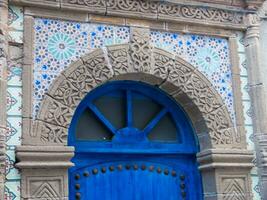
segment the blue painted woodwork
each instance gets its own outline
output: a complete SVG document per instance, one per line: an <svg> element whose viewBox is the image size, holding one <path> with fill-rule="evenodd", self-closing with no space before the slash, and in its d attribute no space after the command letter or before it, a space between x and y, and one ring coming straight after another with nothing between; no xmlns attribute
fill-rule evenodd
<svg viewBox="0 0 267 200"><path fill-rule="evenodd" d="M151 86L144 83L132 81L113 81L98 87L89 93L82 101L79 105L76 110L69 129L69 133L68 144L75 147L75 155L72 160L76 165L69 170L70 194L70 199L95 200L168 200L175 199L202 200L202 187L200 174L197 167L196 158L196 154L198 151L198 146L194 131L188 118L181 107L168 95L156 87ZM89 110L93 115L112 136L111 140L97 140L85 139L77 135L78 132L77 127L83 113ZM119 127L110 121L115 121L102 112L102 108L96 105L97 100L103 96L114 97L122 99L126 102L124 106L126 112L124 117L125 123L123 127ZM134 101L143 97L153 100L157 103L159 110L149 121L143 128L134 126L135 122L134 115L135 110ZM176 134L175 138L168 141L153 140L149 139L149 135L167 114L174 123ZM144 106L143 115L149 114ZM161 130L168 132L168 127L164 127ZM88 135L92 132L88 125Z"/></svg>

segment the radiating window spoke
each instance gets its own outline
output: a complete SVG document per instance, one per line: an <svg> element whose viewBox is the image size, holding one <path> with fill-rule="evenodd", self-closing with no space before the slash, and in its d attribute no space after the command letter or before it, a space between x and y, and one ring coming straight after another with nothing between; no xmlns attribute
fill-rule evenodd
<svg viewBox="0 0 267 200"><path fill-rule="evenodd" d="M107 120L105 116L101 113L97 107L91 103L89 103L88 106L89 109L91 109L101 122L114 134L116 134L116 130L114 126L108 121L110 120Z"/></svg>
<svg viewBox="0 0 267 200"><path fill-rule="evenodd" d="M158 100L158 96L152 95L148 92L143 91L142 88L128 87L115 87L99 95L87 102L87 107L80 116L76 130L77 138L82 140L111 141L114 139L114 142L123 141L129 141L134 142L143 141L158 142L180 142L179 137L180 134L179 129L172 115L169 107L160 101ZM140 135L140 131L144 135Z"/></svg>
<svg viewBox="0 0 267 200"><path fill-rule="evenodd" d="M145 128L143 131L147 136L151 131L157 124L167 112L167 109L165 108L161 110L150 122Z"/></svg>

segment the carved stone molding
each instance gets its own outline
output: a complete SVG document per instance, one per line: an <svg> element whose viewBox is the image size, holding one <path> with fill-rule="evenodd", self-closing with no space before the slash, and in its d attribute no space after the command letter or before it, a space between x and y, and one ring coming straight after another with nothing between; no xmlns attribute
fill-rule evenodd
<svg viewBox="0 0 267 200"><path fill-rule="evenodd" d="M243 200L252 200L251 181L249 177L250 171L253 166L252 162L253 156L253 152L246 150L212 149L214 150L206 150L201 152L197 155L197 159L199 163L199 168L202 173L203 180L204 196L205 199L211 199L230 200L234 199ZM214 191L218 191L215 194Z"/></svg>
<svg viewBox="0 0 267 200"><path fill-rule="evenodd" d="M230 200L234 199L243 200L250 199L252 198L252 194L247 191L249 184L248 186L246 177L228 177L226 176L221 178L221 183L223 187L222 191L223 199L224 200Z"/></svg>
<svg viewBox="0 0 267 200"><path fill-rule="evenodd" d="M258 26L260 25L260 16L259 18L258 14L247 14L244 18L244 23L245 23L247 27Z"/></svg>
<svg viewBox="0 0 267 200"><path fill-rule="evenodd" d="M108 47L106 51L96 50L84 56L64 71L54 82L43 100L41 108L34 125L34 134L41 145L65 145L67 141L68 129L71 119L76 107L86 94L98 85L122 75L124 75L124 79L130 79L142 81L155 85L162 85L164 82L164 87L167 93L171 84L174 87L173 96L181 106L185 107L197 132L202 134L205 133L210 144L200 142L201 148L203 149L211 147L216 148L227 146L231 148L240 148L243 144L237 134L226 107L223 102L220 96L201 72L183 60L163 50L151 47L149 43L149 29L132 28L132 34L130 45L116 45Z"/></svg>
<svg viewBox="0 0 267 200"><path fill-rule="evenodd" d="M44 168L48 169L49 168L53 169L54 168L68 168L74 165L73 164L70 160L74 155L74 148L72 147L68 147L46 146L17 146L16 149L16 155L18 162L16 165L17 168L22 169Z"/></svg>
<svg viewBox="0 0 267 200"><path fill-rule="evenodd" d="M207 4L203 5L200 3L196 3L190 2L186 4L183 2L175 2L143 0L61 0L63 1L55 0L33 0L11 0L11 3L33 7L48 7L56 9L64 10L83 11L81 12L93 13L110 16L115 16L135 18L157 19L169 21L187 22L209 26L213 26L228 27L242 29L244 28L243 19L245 11L237 7L221 6L217 6L213 4Z"/></svg>
<svg viewBox="0 0 267 200"><path fill-rule="evenodd" d="M254 10L258 10L256 9L260 8L264 1L265 0L245 0L246 5L247 9Z"/></svg>
<svg viewBox="0 0 267 200"><path fill-rule="evenodd" d="M149 29L137 28L132 28L130 41L130 56L132 63L134 71L143 72L150 72L151 68L151 53L152 48L150 44L150 33Z"/></svg>
<svg viewBox="0 0 267 200"><path fill-rule="evenodd" d="M20 169L22 174L21 195L22 199L46 199L61 200L68 199L68 168L74 165L70 160L74 155L74 147L43 146L17 146L16 151L17 161L16 167Z"/></svg>
<svg viewBox="0 0 267 200"><path fill-rule="evenodd" d="M36 169L23 169L22 172L21 196L22 199L43 200L68 200L68 186L67 169L53 168L53 170L49 170L44 168L39 168L38 170Z"/></svg>

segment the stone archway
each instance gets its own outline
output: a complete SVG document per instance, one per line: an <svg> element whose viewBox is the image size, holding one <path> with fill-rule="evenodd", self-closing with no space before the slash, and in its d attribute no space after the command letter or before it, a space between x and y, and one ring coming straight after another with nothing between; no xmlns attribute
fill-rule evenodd
<svg viewBox="0 0 267 200"><path fill-rule="evenodd" d="M69 67L57 78L45 97L39 114L36 121L34 132L37 138L40 139L40 144L48 145L64 145L67 141L67 130L76 107L84 96L95 87L107 81L114 79L129 79L143 81L160 87L173 95L177 102L182 105L190 116L196 130L200 134L205 137L200 139L201 148L218 148L222 146L236 147L240 147L241 143L241 139L236 133L227 109L220 96L215 90L205 76L192 66L183 60L163 50L156 48L151 48L145 38L136 31L131 44L116 45L107 47L106 51L99 49L92 52L84 56ZM204 140L205 144L201 142Z"/></svg>
<svg viewBox="0 0 267 200"><path fill-rule="evenodd" d="M250 178L249 172L251 168L252 152L246 150L244 139L236 131L227 109L222 100L207 78L195 68L183 60L166 51L150 46L149 41L149 29L132 28L130 44L115 45L102 49L98 49L80 58L60 74L44 97L40 111L34 122L31 135L23 138L23 146L17 148L17 157L19 161L16 166L22 169L22 188L24 198L36 197L34 191L48 184L53 185L57 182L58 195L50 194L56 198L68 196L68 177L67 168L73 164L69 161L73 154L73 148L67 146L68 128L77 105L90 90L108 81L117 79L142 81L159 87L174 97L179 104L183 107L189 116L197 133L201 151L198 155L199 168L202 172L204 192L205 199L251 199ZM233 171L232 166L239 170Z"/></svg>

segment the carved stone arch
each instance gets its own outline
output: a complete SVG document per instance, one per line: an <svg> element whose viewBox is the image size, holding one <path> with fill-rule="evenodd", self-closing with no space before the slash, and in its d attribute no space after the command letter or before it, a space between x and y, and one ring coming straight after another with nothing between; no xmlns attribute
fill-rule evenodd
<svg viewBox="0 0 267 200"><path fill-rule="evenodd" d="M68 128L71 122L75 109L88 92L100 85L112 80L133 80L145 82L160 88L173 97L183 108L189 116L196 131L200 144L200 151L197 155L200 170L202 175L204 199L224 199L235 198L237 194L243 199L251 199L250 174L252 163L253 153L245 149L245 142L235 129L227 109L220 96L206 77L194 67L182 59L177 57L170 53L158 48L154 48L150 45L149 29L131 28L130 44L113 45L102 49L97 49L74 62L54 80L49 90L44 96L40 110L29 133L23 133L22 146L16 147L16 154L18 162L16 166L21 169L22 179L22 198L31 199L36 197L36 190L40 194L46 193L47 183L55 188L55 192L63 199L68 199L68 170L73 164L70 160L74 153L74 148L67 145Z"/></svg>
<svg viewBox="0 0 267 200"><path fill-rule="evenodd" d="M108 46L105 50L98 49L82 57L65 70L61 74L54 82L45 96L34 126L34 134L41 144L46 145L65 145L67 141L68 128L70 124L75 109L84 96L94 88L110 80L118 79L122 79L142 81L160 87L175 98L178 103L185 109L191 119L199 138L201 149L214 148L219 148L223 146L227 146L231 148L236 147L241 141L236 136L232 121L222 99L202 73L185 61L164 50L129 44Z"/></svg>

